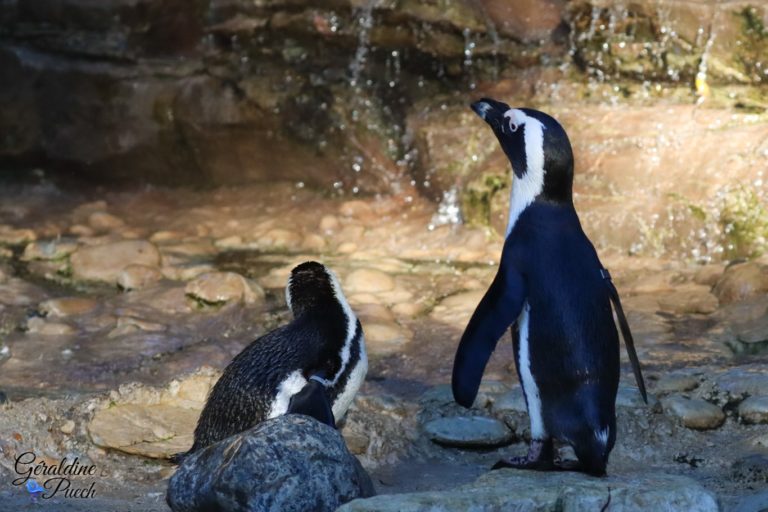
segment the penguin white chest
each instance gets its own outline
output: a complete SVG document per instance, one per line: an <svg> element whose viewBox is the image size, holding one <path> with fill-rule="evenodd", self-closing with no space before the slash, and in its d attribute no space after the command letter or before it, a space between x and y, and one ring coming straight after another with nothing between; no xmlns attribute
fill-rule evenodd
<svg viewBox="0 0 768 512"><path fill-rule="evenodd" d="M526 302L518 319L519 339L519 372L525 395L531 424L531 434L534 439L542 439L546 437L546 430L543 423L541 399L537 384L531 370L530 343L530 304Z"/></svg>

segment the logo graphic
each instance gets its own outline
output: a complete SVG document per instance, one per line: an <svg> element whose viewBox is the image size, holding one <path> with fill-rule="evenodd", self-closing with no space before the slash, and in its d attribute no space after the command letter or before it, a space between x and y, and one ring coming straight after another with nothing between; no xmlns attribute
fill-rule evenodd
<svg viewBox="0 0 768 512"><path fill-rule="evenodd" d="M46 500L56 496L68 498L93 498L96 494L95 488L97 472L96 466L81 464L77 456L71 461L66 457L62 458L58 464L48 464L43 459L39 459L33 451L21 453L15 460L14 470L20 476L11 482L15 486L25 486L34 502L39 498ZM103 471L101 476L105 476Z"/></svg>

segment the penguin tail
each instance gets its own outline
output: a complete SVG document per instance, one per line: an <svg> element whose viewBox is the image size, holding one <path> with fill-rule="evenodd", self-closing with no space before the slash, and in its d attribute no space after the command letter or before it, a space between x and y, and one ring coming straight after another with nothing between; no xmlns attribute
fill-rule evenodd
<svg viewBox="0 0 768 512"><path fill-rule="evenodd" d="M188 452L181 452L170 455L167 459L170 462L175 465L178 465L182 463L184 459L189 456L190 452L191 451L186 451Z"/></svg>

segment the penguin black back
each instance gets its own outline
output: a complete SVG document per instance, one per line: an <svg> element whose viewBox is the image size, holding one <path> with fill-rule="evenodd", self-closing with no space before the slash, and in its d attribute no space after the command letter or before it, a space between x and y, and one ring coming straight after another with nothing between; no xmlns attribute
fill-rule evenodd
<svg viewBox="0 0 768 512"><path fill-rule="evenodd" d="M286 301L294 316L291 322L262 336L250 344L231 361L210 393L195 430L193 446L188 453L192 453L204 447L247 429L267 419L289 412L308 414L331 424L345 413L367 372L367 359L361 326L345 299L335 275L319 262L305 262L293 269L286 288ZM319 405L307 401L320 400Z"/></svg>

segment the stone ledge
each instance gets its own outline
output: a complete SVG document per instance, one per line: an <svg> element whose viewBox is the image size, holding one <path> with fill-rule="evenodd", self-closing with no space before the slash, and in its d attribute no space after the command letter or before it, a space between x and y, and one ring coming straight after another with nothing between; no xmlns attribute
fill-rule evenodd
<svg viewBox="0 0 768 512"><path fill-rule="evenodd" d="M468 510L490 512L511 510L522 511L553 511L599 510L607 504L610 495L610 510L615 512L645 510L716 512L719 507L714 495L689 478L675 475L647 473L614 474L605 478L595 478L576 473L548 473L513 470L500 470L485 474L476 481L452 491L432 491L406 494L382 495L368 499L355 500L339 508L339 512L386 511L409 512L458 512Z"/></svg>

